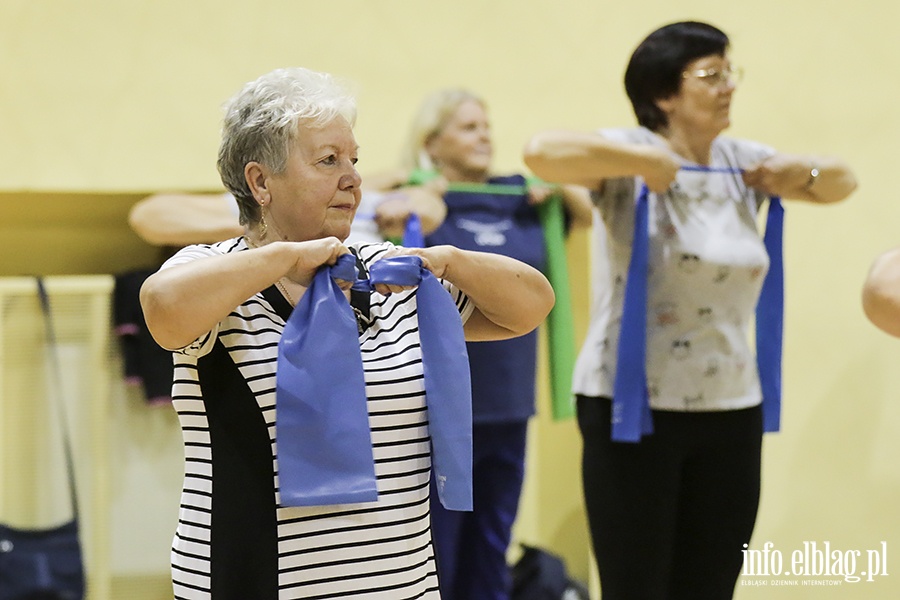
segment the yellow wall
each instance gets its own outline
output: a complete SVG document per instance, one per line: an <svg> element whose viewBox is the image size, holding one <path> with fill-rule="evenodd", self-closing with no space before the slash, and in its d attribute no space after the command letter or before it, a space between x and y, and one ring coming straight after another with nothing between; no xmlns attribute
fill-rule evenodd
<svg viewBox="0 0 900 600"><path fill-rule="evenodd" d="M849 202L833 207L789 206L787 230L787 310L784 431L766 440L763 503L753 548L770 541L787 554L804 541L830 541L833 548L867 550L886 540L892 558L900 555L900 403L900 342L876 331L861 315L858 290L873 255L899 242L900 203L893 197L895 142L900 136L900 112L894 107L900 86L899 4L893 1L773 0L739 3L716 0L551 1L463 0L442 3L408 0L347 0L343 2L130 0L0 0L0 232L5 243L0 262L0 274L113 272L154 262L156 254L126 229L127 208L144 193L168 189L210 190L220 187L214 165L221 103L245 81L280 65L300 65L333 72L356 82L361 109L357 129L363 174L394 166L411 113L425 92L450 84L468 85L489 100L500 171L521 170L520 148L531 131L550 126L589 128L634 123L620 83L625 62L636 41L667 21L694 18L711 21L732 35L734 60L747 70L735 100L732 135L755 138L786 152L838 153L854 165L862 186ZM552 423L544 417L535 423L535 451L524 531L566 555L575 574L586 577L585 537L578 499L578 440L572 423ZM781 589L783 598L896 598L900 585L900 573L873 583L846 584L827 595L819 588ZM586 275L586 235L572 241L574 275ZM739 587L738 598L768 598L767 592Z"/></svg>

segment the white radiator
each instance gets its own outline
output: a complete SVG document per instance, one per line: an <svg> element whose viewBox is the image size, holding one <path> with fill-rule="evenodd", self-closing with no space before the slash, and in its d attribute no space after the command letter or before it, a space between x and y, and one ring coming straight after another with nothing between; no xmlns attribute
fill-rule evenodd
<svg viewBox="0 0 900 600"><path fill-rule="evenodd" d="M57 410L52 402L56 389L35 278L3 276L0 280L0 520L13 525L44 527L70 519L71 515ZM107 422L112 364L110 347L112 276L55 276L46 278L58 344L63 386L62 393L73 443L80 508L81 539L86 561L89 600L110 599L110 460L111 452Z"/></svg>

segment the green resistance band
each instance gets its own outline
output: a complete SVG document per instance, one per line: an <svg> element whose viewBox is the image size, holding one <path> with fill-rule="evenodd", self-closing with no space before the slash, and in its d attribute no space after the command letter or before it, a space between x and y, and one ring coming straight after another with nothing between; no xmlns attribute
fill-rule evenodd
<svg viewBox="0 0 900 600"><path fill-rule="evenodd" d="M555 292L556 302L546 321L548 335L551 402L553 419L558 421L570 418L574 415L574 404L571 392L571 383L576 357L573 315L565 237L565 218L561 194L556 194L537 207L544 235L547 258L545 273ZM545 183L536 178L528 178L525 186L505 184L485 184L454 182L448 184L447 191L521 196L528 193L528 187ZM421 185L439 176L436 172L416 170L410 175L409 185Z"/></svg>
<svg viewBox="0 0 900 600"><path fill-rule="evenodd" d="M572 303L565 238L565 218L561 194L556 194L537 207L543 230L547 255L546 274L555 292L556 301L547 319L552 413L554 420L558 421L570 418L574 415L574 404L571 392L571 385L576 357ZM534 185L541 182L535 179L528 179L528 185Z"/></svg>

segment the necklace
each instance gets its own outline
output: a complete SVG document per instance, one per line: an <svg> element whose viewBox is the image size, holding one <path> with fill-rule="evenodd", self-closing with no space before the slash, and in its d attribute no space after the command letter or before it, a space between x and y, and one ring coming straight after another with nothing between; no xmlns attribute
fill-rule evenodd
<svg viewBox="0 0 900 600"><path fill-rule="evenodd" d="M291 306L297 306L287 289L283 282L284 276L275 281L276 286L289 302ZM258 249L259 247L249 236L245 235L244 236L245 241L249 247L254 249Z"/></svg>
<svg viewBox="0 0 900 600"><path fill-rule="evenodd" d="M288 291L286 287L283 283L283 277L275 282L275 284L283 294L291 305L292 306L297 306L293 299L291 295Z"/></svg>
<svg viewBox="0 0 900 600"><path fill-rule="evenodd" d="M351 305L353 311L356 318L359 334L362 334L364 330L368 327L370 322L368 318L364 315L360 309L355 306ZM284 277L280 277L274 284L288 301L292 307L297 305L284 283ZM245 235L244 238L249 248L257 249L260 247L249 238L249 237Z"/></svg>

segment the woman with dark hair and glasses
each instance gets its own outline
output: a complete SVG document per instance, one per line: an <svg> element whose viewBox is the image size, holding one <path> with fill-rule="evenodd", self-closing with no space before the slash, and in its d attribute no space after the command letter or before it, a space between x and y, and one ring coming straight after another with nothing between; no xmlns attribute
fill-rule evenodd
<svg viewBox="0 0 900 600"><path fill-rule="evenodd" d="M852 171L838 158L781 154L760 143L719 136L730 124L730 105L741 72L730 63L728 35L706 23L680 21L655 30L635 49L626 71L624 84L640 126L591 132L545 131L533 136L525 150L525 163L543 180L588 186L605 226L604 242L596 245L594 260L609 261L608 279L596 282L590 328L574 374L579 426L583 437L583 479L585 498L604 599L730 599L755 524L759 498L763 415L760 376L746 334L771 260L756 225L757 211L771 195L826 204L844 199L857 187ZM624 419L617 396L617 361L628 271L635 237L636 206L647 206L646 321L645 380L635 383L648 401L652 427L631 438L615 435ZM623 335L623 346L642 336Z"/></svg>

